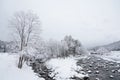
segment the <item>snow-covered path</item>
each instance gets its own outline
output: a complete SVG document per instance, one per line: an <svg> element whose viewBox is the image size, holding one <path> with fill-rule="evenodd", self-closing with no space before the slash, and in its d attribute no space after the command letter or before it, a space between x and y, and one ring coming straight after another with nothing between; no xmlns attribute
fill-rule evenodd
<svg viewBox="0 0 120 80"><path fill-rule="evenodd" d="M38 78L35 74L31 69L31 68L26 65L24 65L22 69L18 69L17 66L17 57L19 56L15 55L9 55L6 53L0 53L0 80L41 80L43 79Z"/></svg>

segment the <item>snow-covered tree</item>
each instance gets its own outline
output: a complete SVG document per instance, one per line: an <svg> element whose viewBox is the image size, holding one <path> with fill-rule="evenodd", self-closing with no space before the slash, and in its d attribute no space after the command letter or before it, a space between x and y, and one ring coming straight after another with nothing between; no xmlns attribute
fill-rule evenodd
<svg viewBox="0 0 120 80"><path fill-rule="evenodd" d="M22 12L16 12L10 21L10 25L8 26L12 27L15 34L14 34L16 38L13 38L21 44L19 46L21 51L22 51L24 47L28 45L28 44L34 37L35 36L39 35L36 30L39 30L40 33L39 26L40 28L40 21L38 16L32 12L26 12L20 11Z"/></svg>
<svg viewBox="0 0 120 80"><path fill-rule="evenodd" d="M72 36L65 36L64 40L62 40L62 44L64 45L65 50L65 54L68 55L75 55L73 56L78 55L82 55L87 54L87 50L86 52L85 48L83 48L82 44L77 40L73 39Z"/></svg>
<svg viewBox="0 0 120 80"><path fill-rule="evenodd" d="M105 53L108 53L110 51L106 49L107 48L101 47L97 49L96 52L97 53L101 55Z"/></svg>
<svg viewBox="0 0 120 80"><path fill-rule="evenodd" d="M28 47L28 44L33 42L31 41L34 39L36 39L36 35L38 39L39 35L38 33L42 30L40 30L39 26L40 28L40 21L38 16L32 12L24 12L22 11L20 12L15 13L15 14L10 21L10 25L8 25L12 27L15 34L15 38L16 37L15 39L14 37L15 41L19 42L19 46L21 53L23 50L27 50L24 48ZM18 67L21 68L22 68L23 61L26 59L24 55L22 55L24 54L20 55L19 60ZM39 32L37 31L38 29L39 31Z"/></svg>
<svg viewBox="0 0 120 80"><path fill-rule="evenodd" d="M0 40L0 52L6 52L6 43L5 42Z"/></svg>
<svg viewBox="0 0 120 80"><path fill-rule="evenodd" d="M51 57L60 57L62 53L63 49L62 51L63 48L61 42L53 40L50 40L47 45L48 45L48 48L50 52L49 55L50 53Z"/></svg>

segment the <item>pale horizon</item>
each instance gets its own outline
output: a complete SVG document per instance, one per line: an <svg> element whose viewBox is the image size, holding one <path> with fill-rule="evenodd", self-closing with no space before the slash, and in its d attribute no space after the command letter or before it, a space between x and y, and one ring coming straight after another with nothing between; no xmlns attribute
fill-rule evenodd
<svg viewBox="0 0 120 80"><path fill-rule="evenodd" d="M119 41L120 39L119 35L120 33L120 1L118 0L74 0L38 0L14 0L1 0L0 3L0 18L1 16L0 23L0 40L4 40L6 41L10 39L11 38L9 35L10 30L8 27L8 20L11 19L11 18L16 11L26 11L31 10L35 13L40 17L41 25L42 30L41 37L46 40L50 39L61 40L63 39L65 35L72 35L74 39L79 39L84 46L86 47L90 47L102 45L110 43L115 41Z"/></svg>

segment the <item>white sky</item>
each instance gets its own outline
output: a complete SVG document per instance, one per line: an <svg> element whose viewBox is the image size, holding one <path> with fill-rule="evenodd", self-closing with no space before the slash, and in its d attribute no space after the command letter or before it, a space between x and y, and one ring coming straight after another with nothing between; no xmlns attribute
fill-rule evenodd
<svg viewBox="0 0 120 80"><path fill-rule="evenodd" d="M9 40L10 38L9 34L8 21L11 17L16 11L22 11L20 10L26 11L31 10L38 14L40 17L42 29L43 31L41 35L44 39L51 39L61 40L66 35L71 35L75 38L80 40L84 46L88 47L93 46L105 44L119 40L120 40L120 0L0 0L0 39L3 40Z"/></svg>

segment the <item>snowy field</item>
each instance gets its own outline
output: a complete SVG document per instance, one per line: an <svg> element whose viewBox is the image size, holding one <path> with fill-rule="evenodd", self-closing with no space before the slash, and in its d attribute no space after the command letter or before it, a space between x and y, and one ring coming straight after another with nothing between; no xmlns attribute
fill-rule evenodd
<svg viewBox="0 0 120 80"><path fill-rule="evenodd" d="M115 62L120 63L120 51L112 51L108 53L103 54L105 55L99 56L102 58L106 60Z"/></svg>
<svg viewBox="0 0 120 80"><path fill-rule="evenodd" d="M17 60L18 56L16 55L9 55L6 53L0 53L0 80L43 80L39 78L38 78L31 69L31 68L26 65L24 65L22 69L18 69L17 66Z"/></svg>
<svg viewBox="0 0 120 80"><path fill-rule="evenodd" d="M7 53L0 53L0 66L1 64L0 69L0 80L44 80L44 79L37 77L37 76L33 71L31 68L24 64L22 69L18 69L17 66L18 61L17 58L18 60L18 55L10 55ZM82 67L76 65L77 59L73 57L68 57L70 58L60 58L56 59L58 58L50 59L50 60L46 62L46 66L51 69L55 71L49 76L51 76L55 75L55 78L53 79L60 80L71 80L70 78L76 77L81 78L82 78L89 75L85 74L82 70L81 72L82 68ZM79 73L76 71L80 71Z"/></svg>

